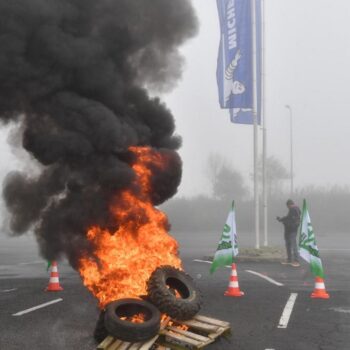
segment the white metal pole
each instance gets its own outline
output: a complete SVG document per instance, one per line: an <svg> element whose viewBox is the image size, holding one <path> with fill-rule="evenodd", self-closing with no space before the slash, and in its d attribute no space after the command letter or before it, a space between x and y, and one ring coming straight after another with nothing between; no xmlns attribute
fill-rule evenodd
<svg viewBox="0 0 350 350"><path fill-rule="evenodd" d="M257 110L257 93L256 89L257 85L257 75L256 38L256 5L255 0L251 0L252 29L252 38L253 70L253 105L254 127L254 188L255 226L256 245L255 243L256 250L260 248L260 243L259 220L259 198L258 175L258 133Z"/></svg>
<svg viewBox="0 0 350 350"><path fill-rule="evenodd" d="M267 195L268 191L267 186L267 132L266 109L266 70L265 61L266 57L265 34L265 0L261 0L261 5L262 18L261 41L261 79L262 88L261 97L261 111L262 115L261 116L263 123L263 209L264 241L264 246L268 246L268 200Z"/></svg>
<svg viewBox="0 0 350 350"><path fill-rule="evenodd" d="M290 109L290 139L291 157L291 197L295 196L294 195L294 164L293 139L293 119L292 110Z"/></svg>
<svg viewBox="0 0 350 350"><path fill-rule="evenodd" d="M290 105L285 105L285 107L289 110L290 114L290 196L292 199L294 192L294 170L293 151L293 118L292 109Z"/></svg>

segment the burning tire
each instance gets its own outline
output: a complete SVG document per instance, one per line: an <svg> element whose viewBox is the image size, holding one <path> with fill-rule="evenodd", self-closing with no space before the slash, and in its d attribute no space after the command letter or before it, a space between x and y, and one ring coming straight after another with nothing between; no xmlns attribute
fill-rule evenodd
<svg viewBox="0 0 350 350"><path fill-rule="evenodd" d="M147 288L148 292L149 300L162 312L177 320L186 320L190 319L196 315L200 309L201 305L201 295L190 276L182 271L170 266L164 266L155 270L152 274L148 282Z"/></svg>
<svg viewBox="0 0 350 350"><path fill-rule="evenodd" d="M104 324L109 334L124 341L133 342L137 342L149 340L157 334L158 334L160 327L160 320L161 316L159 310L150 303L143 300L133 299L121 299L107 305L104 318Z"/></svg>

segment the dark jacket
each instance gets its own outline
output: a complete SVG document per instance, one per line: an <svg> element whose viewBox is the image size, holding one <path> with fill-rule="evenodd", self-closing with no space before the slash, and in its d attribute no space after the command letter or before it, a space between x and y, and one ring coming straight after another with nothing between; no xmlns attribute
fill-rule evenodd
<svg viewBox="0 0 350 350"><path fill-rule="evenodd" d="M298 229L300 222L301 212L298 206L294 205L289 208L288 214L284 217L280 218L279 221L283 223L285 227L285 233L289 233L296 232Z"/></svg>

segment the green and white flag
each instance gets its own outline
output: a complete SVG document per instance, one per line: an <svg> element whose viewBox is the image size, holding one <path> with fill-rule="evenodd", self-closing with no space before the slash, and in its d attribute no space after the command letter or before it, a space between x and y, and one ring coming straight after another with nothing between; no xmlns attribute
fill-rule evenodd
<svg viewBox="0 0 350 350"><path fill-rule="evenodd" d="M234 200L232 203L232 207L230 211L223 230L221 238L211 266L210 271L212 274L219 267L226 266L232 264L235 256L237 256L239 252L238 248L237 237L236 224L235 215Z"/></svg>
<svg viewBox="0 0 350 350"><path fill-rule="evenodd" d="M299 252L301 257L310 264L311 271L315 277L324 278L324 273L321 260L319 255L319 251L316 243L314 231L312 225L305 198L303 204L302 217L301 222L299 230L299 246L300 250Z"/></svg>

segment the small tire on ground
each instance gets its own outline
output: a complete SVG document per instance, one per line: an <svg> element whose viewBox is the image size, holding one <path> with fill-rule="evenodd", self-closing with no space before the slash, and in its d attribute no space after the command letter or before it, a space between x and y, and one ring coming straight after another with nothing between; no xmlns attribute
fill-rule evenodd
<svg viewBox="0 0 350 350"><path fill-rule="evenodd" d="M184 272L171 266L163 266L156 269L152 274L147 283L147 288L149 299L161 312L166 314L176 320L182 321L191 319L198 313L201 307L201 293L190 276Z"/></svg>
<svg viewBox="0 0 350 350"><path fill-rule="evenodd" d="M104 321L105 312L103 311L101 311L95 327L94 334L94 338L97 344L101 343L108 335L108 332L105 326Z"/></svg>
<svg viewBox="0 0 350 350"><path fill-rule="evenodd" d="M160 325L160 320L161 316L159 311L155 306L148 302L143 300L135 299L121 299L113 302L107 305L104 318L104 324L109 334L121 340L129 342L139 342L149 340L159 333ZM134 323L126 319L122 319L121 317L125 317L129 318L138 314L144 314L144 322L140 323Z"/></svg>

